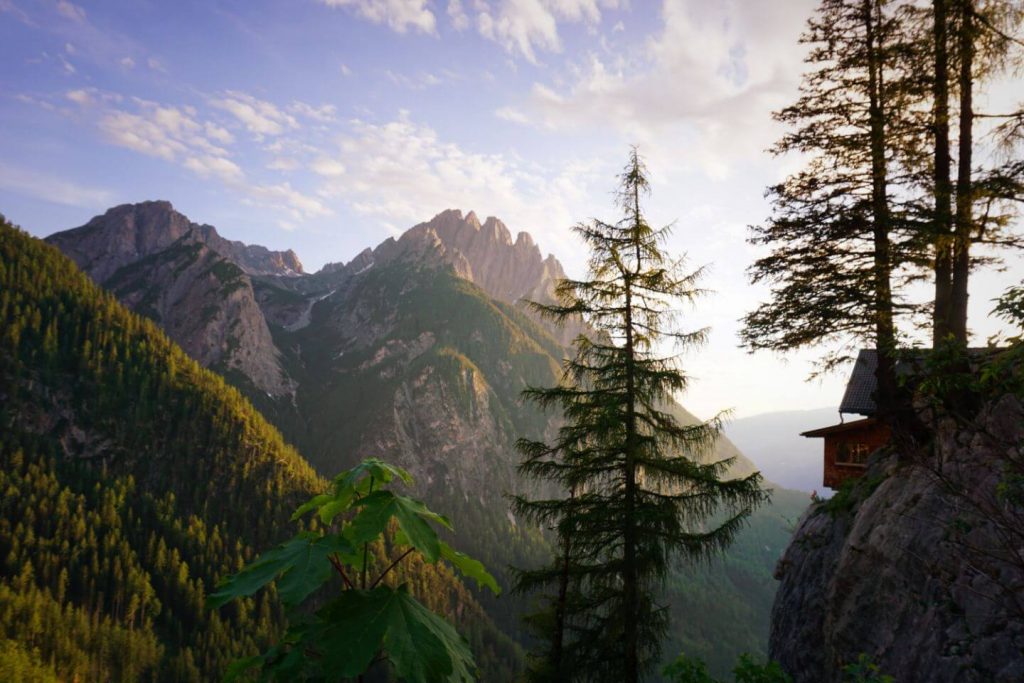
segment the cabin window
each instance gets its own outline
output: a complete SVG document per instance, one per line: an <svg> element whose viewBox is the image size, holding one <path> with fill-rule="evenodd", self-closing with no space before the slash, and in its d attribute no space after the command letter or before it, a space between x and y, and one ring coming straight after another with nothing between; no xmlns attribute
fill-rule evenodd
<svg viewBox="0 0 1024 683"><path fill-rule="evenodd" d="M836 458L836 464L865 466L871 450L868 444L855 442L842 442L839 446Z"/></svg>

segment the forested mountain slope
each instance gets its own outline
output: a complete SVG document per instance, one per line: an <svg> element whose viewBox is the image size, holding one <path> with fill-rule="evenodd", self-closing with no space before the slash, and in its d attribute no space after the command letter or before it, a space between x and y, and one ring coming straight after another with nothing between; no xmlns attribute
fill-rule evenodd
<svg viewBox="0 0 1024 683"><path fill-rule="evenodd" d="M238 391L188 357L150 321L129 312L54 249L3 223L0 227L0 481L0 672L17 679L31 672L61 680L215 680L233 658L252 653L280 634L284 617L273 592L266 593L213 613L202 604L215 582L294 530L288 519L294 508L324 483ZM519 665L519 649L494 627L475 601L446 567L418 566L408 576L416 591L428 598L430 606L457 617L488 677L508 677Z"/></svg>

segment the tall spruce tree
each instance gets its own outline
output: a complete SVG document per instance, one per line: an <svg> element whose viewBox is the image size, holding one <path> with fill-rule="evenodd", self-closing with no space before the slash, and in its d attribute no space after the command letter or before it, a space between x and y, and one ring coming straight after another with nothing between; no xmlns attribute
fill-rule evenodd
<svg viewBox="0 0 1024 683"><path fill-rule="evenodd" d="M751 242L771 249L750 268L751 280L771 285L771 298L745 317L742 337L748 349L790 350L838 341L843 347L822 359L825 371L846 359L846 349L867 342L878 351L878 390L876 400L882 414L891 414L897 403L894 363L897 339L896 316L912 308L899 297L900 285L913 274L901 266L920 260L919 229L909 218L903 188L911 178L898 172L900 159L918 154L922 128L920 105L926 93L911 58L914 54L898 13L887 9L885 0L823 0L801 41L811 46L806 61L812 69L803 78L799 100L776 114L776 119L791 128L772 149L775 154L798 153L809 157L803 168L767 191L774 213L764 225L754 226Z"/></svg>
<svg viewBox="0 0 1024 683"><path fill-rule="evenodd" d="M696 285L702 271L684 272L681 260L670 260L661 249L670 228L652 229L641 210L641 197L649 190L644 166L634 148L620 180L619 202L625 216L614 225L597 220L574 228L591 250L587 279L562 281L557 287L558 303L536 307L556 320L582 316L593 333L578 338L559 387L530 389L526 394L543 405L563 410L565 422L553 442L522 440L519 445L524 457L520 470L530 477L555 484L562 496L544 498L516 497L515 510L557 530L560 551L547 568L519 572L518 590L553 588L546 611L539 617L549 642L533 672L538 680L636 682L657 662L668 623L665 608L657 603L656 592L675 558L706 559L727 548L754 507L768 500L758 473L742 478L726 478L731 460L707 461L721 429L721 418L693 425L681 425L667 409L675 394L686 390L689 378L679 369L677 356L660 355L661 342L673 341L683 348L705 344L707 329L678 333L671 328L673 301L692 301L703 292Z"/></svg>

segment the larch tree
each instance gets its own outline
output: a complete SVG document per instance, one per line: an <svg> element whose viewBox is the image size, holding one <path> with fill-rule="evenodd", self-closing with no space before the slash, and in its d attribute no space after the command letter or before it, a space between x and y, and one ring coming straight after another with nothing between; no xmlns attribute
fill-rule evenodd
<svg viewBox="0 0 1024 683"><path fill-rule="evenodd" d="M687 389L688 379L675 357L661 354L664 342L675 342L681 349L705 344L707 329L678 333L673 327L673 303L694 301L702 292L696 285L703 271L684 272L681 260L672 260L661 250L670 228L654 229L648 224L640 204L649 187L644 166L634 148L620 180L619 202L625 216L614 225L596 220L574 228L590 249L588 276L581 280L564 280L557 286L557 304L536 306L543 313L561 321L581 315L592 331L575 339L575 355L566 361L562 382L556 387L531 389L526 394L544 406L561 409L565 422L552 442L524 440L519 444L524 457L520 471L563 492L560 497L516 497L515 510L558 531L560 552L547 568L519 572L519 590L554 587L546 621L549 643L535 672L540 679L636 682L657 662L668 623L666 609L657 602L656 591L675 559L707 559L728 547L754 507L768 500L759 474L729 479L730 459L714 461L709 457L721 428L721 418L690 425L680 424L668 410L674 395Z"/></svg>

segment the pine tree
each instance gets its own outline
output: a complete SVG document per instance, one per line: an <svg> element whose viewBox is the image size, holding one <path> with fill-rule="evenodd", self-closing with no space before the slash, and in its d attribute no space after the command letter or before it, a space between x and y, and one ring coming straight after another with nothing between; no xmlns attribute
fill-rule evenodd
<svg viewBox="0 0 1024 683"><path fill-rule="evenodd" d="M553 443L521 440L523 474L555 484L566 495L548 498L516 497L515 510L558 531L560 553L547 568L519 573L518 588L525 591L549 584L556 587L545 621L550 641L534 674L548 680L637 681L657 662L668 623L665 609L656 602L656 591L675 558L706 559L727 548L754 507L768 500L759 475L726 479L731 460L706 462L721 428L721 415L708 422L682 426L668 410L674 395L687 389L688 379L673 356L658 355L662 342L674 341L682 348L699 346L707 340L707 329L684 333L671 330L673 300L691 302L703 292L695 286L703 271L683 272L681 261L671 260L661 250L670 228L652 229L641 210L641 197L649 190L645 169L635 148L621 177L619 201L625 217L615 224L597 221L574 228L591 250L587 280L563 280L557 288L558 303L536 307L556 320L582 316L593 332L576 340L574 357L567 361L560 386L528 390L527 395L544 406L561 408L565 422Z"/></svg>

